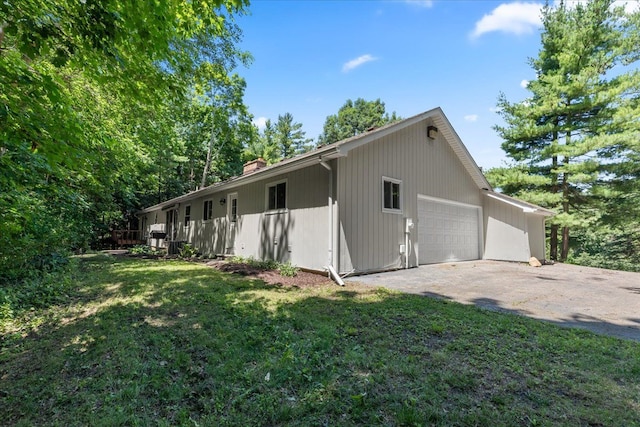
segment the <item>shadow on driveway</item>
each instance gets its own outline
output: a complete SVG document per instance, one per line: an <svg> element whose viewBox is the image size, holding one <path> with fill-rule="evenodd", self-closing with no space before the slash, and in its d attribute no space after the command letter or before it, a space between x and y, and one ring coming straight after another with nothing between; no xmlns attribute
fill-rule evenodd
<svg viewBox="0 0 640 427"><path fill-rule="evenodd" d="M526 264L482 260L456 263L426 265L411 269L353 277L348 281L371 286L381 286L398 291L470 304L490 310L515 314L551 322L560 326L586 329L598 333L633 340L640 341L640 274L564 264L546 265L537 269Z"/></svg>

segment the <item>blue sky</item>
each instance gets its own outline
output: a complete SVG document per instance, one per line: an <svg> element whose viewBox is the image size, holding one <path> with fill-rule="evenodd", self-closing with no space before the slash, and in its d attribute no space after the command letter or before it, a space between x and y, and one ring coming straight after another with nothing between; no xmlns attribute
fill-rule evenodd
<svg viewBox="0 0 640 427"><path fill-rule="evenodd" d="M249 7L250 15L236 19L243 32L242 48L252 53L254 61L250 67L237 70L248 82L244 100L258 125L268 118L275 122L279 114L291 113L295 121L302 123L307 136L316 139L328 115L335 114L347 99L383 100L389 113L394 111L403 117L409 117L438 106L442 108L480 167L487 168L499 166L507 159L500 147L501 141L492 127L501 121L495 109L499 92L504 92L510 101L519 101L528 96L522 82L535 77L527 59L538 55L540 36L539 3L484 1L384 1L363 0L345 1L288 1L254 0Z"/></svg>

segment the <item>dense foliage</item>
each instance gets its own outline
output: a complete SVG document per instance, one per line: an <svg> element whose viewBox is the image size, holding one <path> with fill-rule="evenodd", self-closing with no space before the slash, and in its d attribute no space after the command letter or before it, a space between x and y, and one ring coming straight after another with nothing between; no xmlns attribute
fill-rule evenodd
<svg viewBox="0 0 640 427"><path fill-rule="evenodd" d="M491 170L488 175L493 184L504 192L554 210L559 214L550 221L550 254L553 259L568 260L572 245L577 250L573 259L585 263L591 257L611 258L612 266L619 265L620 254L630 262L635 251L604 243L630 241L637 235L640 224L638 207L640 166L637 160L640 153L640 74L636 64L640 56L640 12L629 13L609 0L593 0L585 3L563 3L546 6L543 11L543 31L539 56L530 62L537 76L527 87L531 94L525 101L511 103L502 95L497 105L507 125L495 127L504 141L503 148L513 161L512 166ZM571 239L570 230L574 230L577 239ZM601 241L597 247L588 242Z"/></svg>
<svg viewBox="0 0 640 427"><path fill-rule="evenodd" d="M238 64L250 61L249 55L236 49L240 34L232 15L242 13L246 4L244 0L220 0L213 2L142 2L126 0L96 1L73 1L17 0L0 3L0 177L0 280L15 280L55 266L55 259L68 250L83 250L101 230L131 218L131 213L141 206L182 192L192 184L175 171L195 171L207 181L235 173L241 166L241 139L251 137L222 131L250 121L241 101L244 82L230 73ZM194 161L213 146L226 143L227 150L218 149L219 156L226 156L226 170L211 172L215 159L208 162L208 169ZM200 119L195 112L199 109L212 119L201 122L208 127L206 143L184 130Z"/></svg>

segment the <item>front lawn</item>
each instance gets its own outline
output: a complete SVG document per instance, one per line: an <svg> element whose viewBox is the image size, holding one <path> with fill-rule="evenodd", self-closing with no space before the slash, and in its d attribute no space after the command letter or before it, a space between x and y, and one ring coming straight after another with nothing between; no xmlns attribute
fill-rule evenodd
<svg viewBox="0 0 640 427"><path fill-rule="evenodd" d="M351 285L341 288L332 284L313 287L276 286L223 272L195 263L96 256L82 262L83 271L67 303L26 311L3 330L0 357L0 419L3 425L164 425L259 426L268 425L337 426L503 425L640 426L640 344L596 335L586 331L563 329L547 323L438 300Z"/></svg>

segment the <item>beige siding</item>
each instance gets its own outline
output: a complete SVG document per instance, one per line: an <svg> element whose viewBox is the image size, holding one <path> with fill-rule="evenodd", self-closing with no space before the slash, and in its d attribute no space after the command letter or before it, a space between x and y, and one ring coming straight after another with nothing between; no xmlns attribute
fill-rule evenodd
<svg viewBox="0 0 640 427"><path fill-rule="evenodd" d="M528 215L527 222L527 226L530 250L531 256L534 256L540 260L546 260L545 223L545 217L538 215Z"/></svg>
<svg viewBox="0 0 640 427"><path fill-rule="evenodd" d="M321 270L327 265L328 254L329 224L327 207L328 199L329 172L319 164L307 168L221 192L180 203L179 210L178 239L192 243L201 253L211 256L221 254L231 254L262 259L275 259L283 262L288 261L297 266L310 269ZM286 179L287 185L287 209L279 212L266 212L266 185ZM220 199L228 199L230 193L236 193L238 200L238 216L235 236L230 233L228 214L228 202L221 206ZM204 222L204 200L213 200L213 218ZM191 221L185 227L185 207L191 205ZM154 213L146 214L152 218Z"/></svg>
<svg viewBox="0 0 640 427"><path fill-rule="evenodd" d="M485 197L484 213L485 229L485 248L484 259L490 259L527 262L531 255L527 227L527 220L526 215L520 208L489 197Z"/></svg>
<svg viewBox="0 0 640 427"><path fill-rule="evenodd" d="M404 222L406 217L417 220L417 194L474 205L481 205L481 196L478 188L441 134L436 140L429 140L426 136L426 126L430 123L426 120L350 151L348 156L339 159L338 187L340 244L339 253L340 258L339 269L344 272L354 270L361 272L404 267L404 259L400 252L400 245L405 243ZM382 213L382 176L402 180L402 214ZM414 250L409 257L410 266L418 265ZM411 234L411 247L417 243L417 228Z"/></svg>

